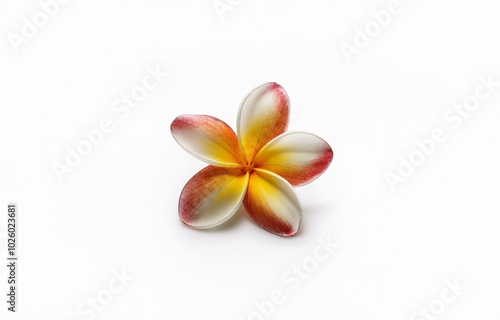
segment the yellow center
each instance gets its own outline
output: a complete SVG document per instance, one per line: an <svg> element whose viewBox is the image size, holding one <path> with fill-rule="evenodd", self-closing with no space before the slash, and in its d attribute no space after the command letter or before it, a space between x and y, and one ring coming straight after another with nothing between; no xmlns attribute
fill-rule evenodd
<svg viewBox="0 0 500 320"><path fill-rule="evenodd" d="M252 163L248 163L244 165L243 166L243 167L246 173L247 172L251 172L254 168L254 164Z"/></svg>

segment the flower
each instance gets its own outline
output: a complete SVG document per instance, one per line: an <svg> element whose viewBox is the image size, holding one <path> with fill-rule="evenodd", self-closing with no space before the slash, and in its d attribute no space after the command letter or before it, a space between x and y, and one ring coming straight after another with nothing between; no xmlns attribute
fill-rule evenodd
<svg viewBox="0 0 500 320"><path fill-rule="evenodd" d="M313 181L327 169L333 157L332 149L327 142L315 135L303 132L285 132L288 126L289 112L289 99L284 89L278 83L266 83L253 90L243 101L240 107L237 120L237 134L224 122L214 117L206 115L180 115L171 124L172 135L182 148L197 158L209 164L189 180L181 192L178 209L181 221L191 227L199 229L211 228L220 225L232 217L242 204L250 218L258 225L269 232L282 236L293 236L298 230L302 217L302 210L292 187L305 185Z"/></svg>

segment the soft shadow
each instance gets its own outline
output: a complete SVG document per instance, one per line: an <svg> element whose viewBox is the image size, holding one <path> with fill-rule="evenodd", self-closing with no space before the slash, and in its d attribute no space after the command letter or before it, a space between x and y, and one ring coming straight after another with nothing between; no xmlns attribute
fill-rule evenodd
<svg viewBox="0 0 500 320"><path fill-rule="evenodd" d="M324 224L327 219L325 219L325 216L334 214L338 210L329 203L312 203L303 203L302 210L303 215L301 225L295 237L299 236L303 233L315 232L309 227L316 226L319 224Z"/></svg>
<svg viewBox="0 0 500 320"><path fill-rule="evenodd" d="M312 215L312 216L316 216L320 214L321 212L334 211L331 207L331 206L326 203L307 203L302 206L302 208L303 216Z"/></svg>

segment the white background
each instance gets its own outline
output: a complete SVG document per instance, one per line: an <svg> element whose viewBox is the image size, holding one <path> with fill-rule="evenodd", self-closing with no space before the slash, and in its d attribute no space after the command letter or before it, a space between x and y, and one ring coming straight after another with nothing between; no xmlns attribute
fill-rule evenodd
<svg viewBox="0 0 500 320"><path fill-rule="evenodd" d="M1 257L6 253L6 203L19 203L19 303L16 315L6 311L7 271L2 261L0 275L0 319L91 319L76 311L91 298L105 297L109 282L122 270L132 277L94 319L259 319L254 303L269 299L274 289L283 292L283 302L268 310L271 319L397 320L426 318L414 315L420 308L443 307L434 319L498 319L500 315L499 155L500 86L456 128L442 119L450 107L473 95L481 77L500 81L500 1L402 0L399 13L348 62L340 47L342 43L353 44L357 28L363 29L374 20L371 11L387 10L389 1L324 1L262 0L233 2L235 8L219 16L211 1L75 1L59 6L58 12L16 51L8 36L21 33L24 22L42 10L37 1L5 1L0 2L0 153ZM177 200L183 186L204 164L188 155L175 143L168 129L172 120L181 113L211 114L235 127L238 104L252 88L272 80L284 86L290 96L292 112L290 129L314 132L330 143L336 155L328 171L313 183L296 190L305 214L300 232L293 238L280 238L256 227L242 211L222 227L209 231L195 231L184 226L177 217ZM416 149L415 139L428 139L437 127L445 130L447 139L392 191L384 176L388 171L397 174L400 161ZM115 129L60 181L52 168L55 161L64 164L68 151L86 138L81 131L94 129L105 117L111 120ZM111 109L112 102L140 85L149 68L159 67L169 76L123 119ZM309 264L320 239L329 238L340 246L294 287L281 278L295 265ZM448 281L458 281L463 289L453 302L443 302L441 295Z"/></svg>

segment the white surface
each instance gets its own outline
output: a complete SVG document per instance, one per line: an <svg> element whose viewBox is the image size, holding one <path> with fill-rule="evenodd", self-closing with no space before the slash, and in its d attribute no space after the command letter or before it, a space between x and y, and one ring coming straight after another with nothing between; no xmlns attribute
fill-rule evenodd
<svg viewBox="0 0 500 320"><path fill-rule="evenodd" d="M356 30L373 20L370 11L387 8L389 1L242 1L221 20L210 1L73 1L63 6L38 33L16 52L9 42L9 32L20 33L24 17L30 18L41 9L36 1L2 1L0 5L0 110L0 233L6 234L6 202L19 203L19 313L12 315L1 302L0 319L90 319L76 311L89 298L103 297L110 281L122 270L134 277L95 318L100 319L245 319L257 309L252 302L269 299L275 289L284 295L269 316L273 319L397 320L426 318L412 315L421 308L446 306L437 319L494 319L500 316L499 202L500 154L498 146L500 87L455 129L442 118L449 108L473 94L481 76L500 80L500 1L401 1L402 10L349 64L340 50L341 42L352 43ZM177 216L177 199L183 186L204 164L188 155L172 139L168 125L180 113L212 114L234 127L239 102L253 88L267 81L276 81L285 87L293 103L290 129L310 131L329 141L336 153L330 169L314 183L296 190L305 212L300 233L292 239L279 238L256 227L242 212L221 228L210 231L194 231L182 225ZM392 193L383 175L397 170L400 155L406 158L416 147L414 140L429 138L436 127L444 129L448 138ZM63 161L68 151L84 139L82 131L94 128L105 118L112 120L115 129L60 183L51 165ZM158 66L170 75L125 117L111 110L111 103L141 83L147 68ZM340 246L298 285L290 278L292 265L309 264L320 240L329 237ZM452 303L435 302L455 277L467 287ZM0 269L0 292L6 292L6 267ZM0 238L3 253L6 238Z"/></svg>

